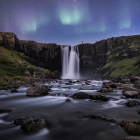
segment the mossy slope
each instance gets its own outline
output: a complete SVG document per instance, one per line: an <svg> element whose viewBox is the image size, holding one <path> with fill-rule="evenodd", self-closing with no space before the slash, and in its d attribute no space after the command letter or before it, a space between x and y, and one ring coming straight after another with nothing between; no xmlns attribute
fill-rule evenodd
<svg viewBox="0 0 140 140"><path fill-rule="evenodd" d="M28 60L31 59L27 56L23 54L25 53L18 52L11 49L12 48L7 45L3 46L0 46L0 85L2 85L13 84L15 81L18 82L24 81L25 79L29 81L35 81L40 79L41 78L50 77L51 73L49 70L37 67L30 64Z"/></svg>
<svg viewBox="0 0 140 140"><path fill-rule="evenodd" d="M129 37L128 39L129 41L129 45L121 46L116 46L115 48L111 49L110 56L109 54L108 59L106 65L101 68L100 71L104 76L115 77L121 76L125 76L125 74L129 72L130 75L140 76L140 38L137 38L137 39L132 36L134 38Z"/></svg>

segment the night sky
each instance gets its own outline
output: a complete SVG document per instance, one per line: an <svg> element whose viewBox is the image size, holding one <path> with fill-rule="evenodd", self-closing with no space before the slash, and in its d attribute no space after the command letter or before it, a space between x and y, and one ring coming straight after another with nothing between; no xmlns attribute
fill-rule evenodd
<svg viewBox="0 0 140 140"><path fill-rule="evenodd" d="M120 36L125 36L129 35L140 34L140 0L0 0L0 32L14 32L20 40L33 40L37 42L44 43L56 43L62 45L72 45L81 44L81 40L85 43L93 43L100 40Z"/></svg>

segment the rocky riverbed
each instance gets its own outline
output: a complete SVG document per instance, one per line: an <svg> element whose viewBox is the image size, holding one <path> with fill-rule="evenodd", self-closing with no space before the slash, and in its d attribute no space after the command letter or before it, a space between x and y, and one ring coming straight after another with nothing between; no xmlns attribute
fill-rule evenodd
<svg viewBox="0 0 140 140"><path fill-rule="evenodd" d="M139 140L139 137L135 137L139 135L140 135L140 123L139 108L140 100L139 95L140 93L138 87L139 83L135 84L135 88L132 84L126 84L114 83L111 81L103 80L105 81L97 80L51 80L41 85L37 83L30 87L20 87L16 89L16 92L12 92L11 89L7 90L0 90L0 138L7 140L32 140L30 139L39 140L94 140L131 140L135 138L135 140ZM132 138L131 135L135 135ZM137 130L136 132L135 127Z"/></svg>

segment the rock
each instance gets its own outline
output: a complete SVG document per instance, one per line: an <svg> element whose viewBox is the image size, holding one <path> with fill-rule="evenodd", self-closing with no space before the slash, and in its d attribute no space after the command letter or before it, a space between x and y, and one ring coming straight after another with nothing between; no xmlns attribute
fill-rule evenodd
<svg viewBox="0 0 140 140"><path fill-rule="evenodd" d="M135 82L134 87L140 89L140 80L139 80Z"/></svg>
<svg viewBox="0 0 140 140"><path fill-rule="evenodd" d="M112 83L108 86L110 86L110 88L117 88L117 84L116 83Z"/></svg>
<svg viewBox="0 0 140 140"><path fill-rule="evenodd" d="M140 136L129 136L124 139L125 140L140 140Z"/></svg>
<svg viewBox="0 0 140 140"><path fill-rule="evenodd" d="M138 121L137 121L123 120L120 124L123 129L129 134L134 135L139 135L140 133L140 122Z"/></svg>
<svg viewBox="0 0 140 140"><path fill-rule="evenodd" d="M125 87L124 85L124 89L123 92L128 91L136 91L140 93L140 90L136 88L129 86L131 85L128 86L127 84Z"/></svg>
<svg viewBox="0 0 140 140"><path fill-rule="evenodd" d="M19 92L15 89L12 89L11 92L12 93L16 93Z"/></svg>
<svg viewBox="0 0 140 140"><path fill-rule="evenodd" d="M26 117L21 117L23 118L18 118L14 120L14 124L19 125L21 125L21 129L25 131L34 131L44 128L46 125L46 121L45 120L40 118Z"/></svg>
<svg viewBox="0 0 140 140"><path fill-rule="evenodd" d="M91 85L88 80L86 83L85 81L85 85Z"/></svg>
<svg viewBox="0 0 140 140"><path fill-rule="evenodd" d="M48 87L44 85L41 85L37 83L36 83L32 85L34 86L29 88L28 88L26 92L26 95L29 96L35 97L38 96L43 96L48 95Z"/></svg>
<svg viewBox="0 0 140 140"><path fill-rule="evenodd" d="M136 76L131 75L133 76L130 77L130 81L134 83L139 80L140 80L140 77Z"/></svg>
<svg viewBox="0 0 140 140"><path fill-rule="evenodd" d="M138 91L124 91L123 94L125 96L128 98L138 98L139 94L140 95Z"/></svg>
<svg viewBox="0 0 140 140"><path fill-rule="evenodd" d="M114 91L110 88L102 88L97 92L112 92Z"/></svg>
<svg viewBox="0 0 140 140"><path fill-rule="evenodd" d="M89 98L95 100L108 101L109 99L109 98L101 94L97 93L95 94L91 94L90 93Z"/></svg>
<svg viewBox="0 0 140 140"><path fill-rule="evenodd" d="M71 102L71 100L70 99L66 99L66 102Z"/></svg>
<svg viewBox="0 0 140 140"><path fill-rule="evenodd" d="M78 92L78 93L73 94L73 98L78 99L88 99L89 97L90 96L86 93L82 92Z"/></svg>
<svg viewBox="0 0 140 140"><path fill-rule="evenodd" d="M14 109L8 108L1 108L0 111L0 113L9 113Z"/></svg>
<svg viewBox="0 0 140 140"><path fill-rule="evenodd" d="M120 82L126 84L130 84L130 79L126 78L128 79L124 79Z"/></svg>
<svg viewBox="0 0 140 140"><path fill-rule="evenodd" d="M135 106L140 105L140 102L139 102L135 100L131 100L127 102L126 105L126 106L130 107L134 107Z"/></svg>

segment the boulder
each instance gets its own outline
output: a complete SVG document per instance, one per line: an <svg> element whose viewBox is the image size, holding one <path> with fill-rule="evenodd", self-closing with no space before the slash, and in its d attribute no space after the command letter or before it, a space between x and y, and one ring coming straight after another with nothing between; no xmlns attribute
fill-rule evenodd
<svg viewBox="0 0 140 140"><path fill-rule="evenodd" d="M88 99L89 97L90 96L86 93L82 92L78 92L78 93L73 94L73 98L78 99Z"/></svg>
<svg viewBox="0 0 140 140"><path fill-rule="evenodd" d="M9 113L14 109L8 108L1 108L0 111L0 113Z"/></svg>
<svg viewBox="0 0 140 140"><path fill-rule="evenodd" d="M125 79L121 80L121 83L128 84L130 84L130 79L126 78L128 79Z"/></svg>
<svg viewBox="0 0 140 140"><path fill-rule="evenodd" d="M27 89L26 94L28 96L36 97L37 96L43 96L48 95L48 87L44 85L41 85L37 83L33 84L33 86Z"/></svg>
<svg viewBox="0 0 140 140"><path fill-rule="evenodd" d="M21 125L21 129L25 131L34 131L44 128L46 125L46 121L44 119L31 117L21 117L23 118L18 118L14 120L14 124L17 125Z"/></svg>
<svg viewBox="0 0 140 140"><path fill-rule="evenodd" d="M102 88L97 92L112 92L114 91L110 88Z"/></svg>
<svg viewBox="0 0 140 140"><path fill-rule="evenodd" d="M135 82L134 87L140 89L140 80L139 80Z"/></svg>
<svg viewBox="0 0 140 140"><path fill-rule="evenodd" d="M109 99L109 98L99 93L95 93L97 94L90 94L89 97L90 99L95 100L108 101Z"/></svg>
<svg viewBox="0 0 140 140"><path fill-rule="evenodd" d="M131 100L127 102L126 105L126 106L131 107L137 106L140 105L140 102L139 102L135 100Z"/></svg>
<svg viewBox="0 0 140 140"><path fill-rule="evenodd" d="M123 92L128 91L135 91L140 92L140 90L136 88L129 86L131 85L126 85L125 87L124 85L124 89Z"/></svg>
<svg viewBox="0 0 140 140"><path fill-rule="evenodd" d="M139 80L140 80L140 77L136 76L131 75L133 76L130 77L130 81L134 83Z"/></svg>
<svg viewBox="0 0 140 140"><path fill-rule="evenodd" d="M139 135L140 133L140 122L138 121L137 121L123 120L120 124L123 129L129 134L134 135ZM128 138L128 140L129 140L129 139ZM134 138L134 140L135 140L135 139Z"/></svg>
<svg viewBox="0 0 140 140"><path fill-rule="evenodd" d="M129 136L124 139L125 140L140 140L140 136Z"/></svg>
<svg viewBox="0 0 140 140"><path fill-rule="evenodd" d="M12 88L11 93L17 93L18 92L17 89L13 89Z"/></svg>
<svg viewBox="0 0 140 140"><path fill-rule="evenodd" d="M125 96L128 98L138 98L140 94L139 93L138 91L124 91L123 94Z"/></svg>
<svg viewBox="0 0 140 140"><path fill-rule="evenodd" d="M70 99L66 99L66 102L71 102L71 100Z"/></svg>

